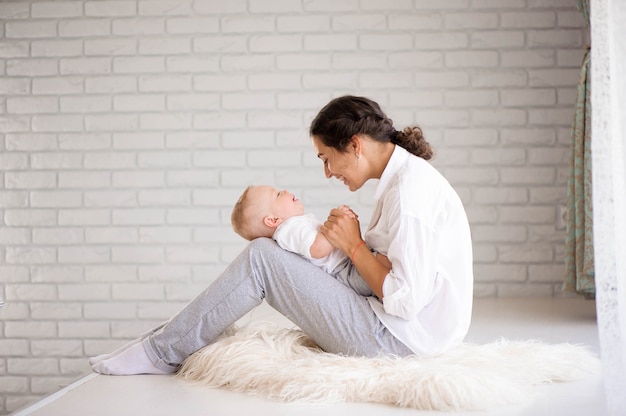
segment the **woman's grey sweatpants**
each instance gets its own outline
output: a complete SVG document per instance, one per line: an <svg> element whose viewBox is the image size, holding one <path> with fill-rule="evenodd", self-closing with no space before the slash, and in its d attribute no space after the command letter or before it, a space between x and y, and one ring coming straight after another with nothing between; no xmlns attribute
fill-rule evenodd
<svg viewBox="0 0 626 416"><path fill-rule="evenodd" d="M299 255L283 250L272 239L260 238L252 241L222 274L180 312L145 338L143 344L146 353L155 366L165 371L175 372L183 361L194 352L214 341L223 331L265 300L275 309L292 321L327 352L358 356L373 356L384 353L406 356L412 354L409 348L396 339L379 320L366 299L373 294L351 263L346 262L346 267L334 276L328 274Z"/></svg>

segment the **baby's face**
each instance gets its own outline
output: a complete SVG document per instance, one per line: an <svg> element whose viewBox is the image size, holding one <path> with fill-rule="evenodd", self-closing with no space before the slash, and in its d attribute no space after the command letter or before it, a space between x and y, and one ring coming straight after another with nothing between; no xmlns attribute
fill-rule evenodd
<svg viewBox="0 0 626 416"><path fill-rule="evenodd" d="M293 216L304 214L304 207L301 201L298 199L291 193L285 190L279 191L270 186L257 186L250 190L254 199L258 201L260 206L264 206L268 208L270 212L267 214L280 218L284 220Z"/></svg>

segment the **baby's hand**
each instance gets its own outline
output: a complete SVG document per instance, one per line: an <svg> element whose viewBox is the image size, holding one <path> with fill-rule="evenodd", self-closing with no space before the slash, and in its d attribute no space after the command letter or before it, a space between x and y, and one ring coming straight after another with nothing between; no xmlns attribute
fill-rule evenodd
<svg viewBox="0 0 626 416"><path fill-rule="evenodd" d="M346 214L352 219L358 219L358 215L348 206L346 205L342 205L337 208Z"/></svg>

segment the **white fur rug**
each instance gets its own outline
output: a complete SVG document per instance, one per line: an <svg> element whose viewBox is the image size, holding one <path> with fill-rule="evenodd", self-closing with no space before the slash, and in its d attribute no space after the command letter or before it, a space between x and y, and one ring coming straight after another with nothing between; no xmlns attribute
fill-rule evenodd
<svg viewBox="0 0 626 416"><path fill-rule="evenodd" d="M600 361L584 347L568 344L548 344L535 341L500 341L483 345L464 344L440 356L427 358L412 357L400 358L385 356L370 358L341 356L322 352L309 337L298 329L283 329L266 324L230 330L216 342L200 350L187 359L178 373L178 377L188 381L289 402L310 402L321 403L344 402L373 402L423 410L482 410L501 405L521 404L532 398L534 384L570 381L600 372Z"/></svg>

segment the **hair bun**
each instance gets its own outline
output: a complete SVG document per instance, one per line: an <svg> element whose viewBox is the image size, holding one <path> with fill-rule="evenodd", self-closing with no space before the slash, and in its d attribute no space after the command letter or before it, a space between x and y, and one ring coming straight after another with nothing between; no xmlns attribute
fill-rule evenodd
<svg viewBox="0 0 626 416"><path fill-rule="evenodd" d="M392 140L393 143L401 146L411 153L426 160L430 160L434 154L433 150L429 143L425 140L422 129L418 126L405 127L401 132L397 131Z"/></svg>

